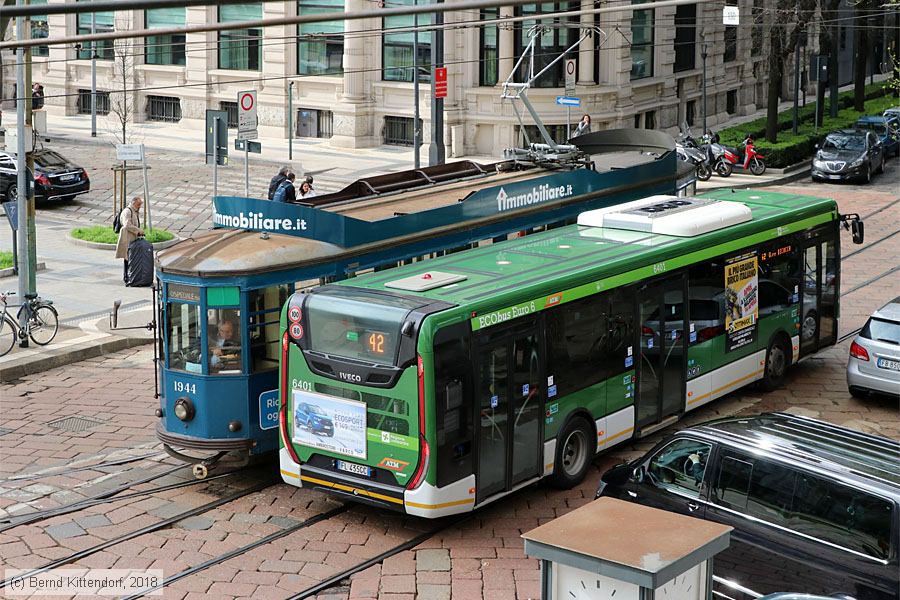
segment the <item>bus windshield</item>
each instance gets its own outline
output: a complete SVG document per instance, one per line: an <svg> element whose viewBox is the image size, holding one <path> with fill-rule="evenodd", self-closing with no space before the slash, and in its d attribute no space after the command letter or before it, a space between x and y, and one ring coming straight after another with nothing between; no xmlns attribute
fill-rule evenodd
<svg viewBox="0 0 900 600"><path fill-rule="evenodd" d="M395 364L399 343L401 326L411 310L424 304L416 299L382 295L351 288L334 287L310 295L306 305L309 328L309 342L311 350L370 363L389 365Z"/></svg>

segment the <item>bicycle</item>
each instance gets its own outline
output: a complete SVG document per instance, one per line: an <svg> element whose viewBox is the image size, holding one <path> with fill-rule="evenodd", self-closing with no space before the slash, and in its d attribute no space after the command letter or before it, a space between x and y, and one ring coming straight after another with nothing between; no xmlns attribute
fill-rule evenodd
<svg viewBox="0 0 900 600"><path fill-rule="evenodd" d="M7 354L13 347L18 340L24 340L27 336L37 345L44 346L50 343L55 337L59 329L58 314L50 300L43 300L35 294L26 294L24 303L16 306L20 306L15 318L9 313L8 298L17 294L13 291L8 291L0 294L0 301L3 305L3 312L0 318L0 356Z"/></svg>

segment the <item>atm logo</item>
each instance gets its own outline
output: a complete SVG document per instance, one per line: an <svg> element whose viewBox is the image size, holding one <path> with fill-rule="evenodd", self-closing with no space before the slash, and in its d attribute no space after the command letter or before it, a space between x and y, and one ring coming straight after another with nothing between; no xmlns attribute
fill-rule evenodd
<svg viewBox="0 0 900 600"><path fill-rule="evenodd" d="M384 458L377 466L396 471L402 471L411 463L391 458Z"/></svg>
<svg viewBox="0 0 900 600"><path fill-rule="evenodd" d="M545 309L551 307L561 303L563 297L563 293L558 293L547 297L545 305Z"/></svg>

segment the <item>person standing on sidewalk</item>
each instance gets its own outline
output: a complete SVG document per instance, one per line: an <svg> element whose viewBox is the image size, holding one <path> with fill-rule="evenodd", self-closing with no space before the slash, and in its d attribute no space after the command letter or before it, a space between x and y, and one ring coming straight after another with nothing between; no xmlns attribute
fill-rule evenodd
<svg viewBox="0 0 900 600"><path fill-rule="evenodd" d="M123 281L128 284L128 250L130 243L139 237L145 235L140 225L140 212L143 202L142 197L136 196L131 201L129 205L123 208L119 216L120 227L117 244L115 257L123 259L124 263Z"/></svg>
<svg viewBox="0 0 900 600"><path fill-rule="evenodd" d="M290 170L288 166L283 166L273 178L271 179L268 190L268 199L273 200L276 192L281 185L286 179L287 175Z"/></svg>
<svg viewBox="0 0 900 600"><path fill-rule="evenodd" d="M276 190L272 198L272 202L277 202L292 203L296 202L296 190L294 186L294 181L296 177L295 173L289 170L286 172L286 178L282 181Z"/></svg>

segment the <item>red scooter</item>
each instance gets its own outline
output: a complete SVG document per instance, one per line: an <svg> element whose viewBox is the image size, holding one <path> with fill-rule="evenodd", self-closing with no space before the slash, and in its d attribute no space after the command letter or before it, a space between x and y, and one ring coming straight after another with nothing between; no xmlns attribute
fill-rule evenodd
<svg viewBox="0 0 900 600"><path fill-rule="evenodd" d="M754 175L759 176L765 173L766 165L763 156L756 151L753 142L753 137L748 135L742 143L743 152L738 151L736 152L729 151L724 154L729 171L734 168L739 168L750 171Z"/></svg>

